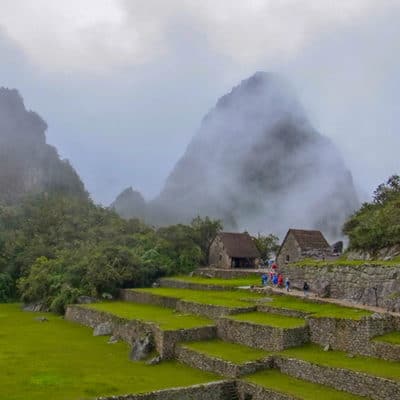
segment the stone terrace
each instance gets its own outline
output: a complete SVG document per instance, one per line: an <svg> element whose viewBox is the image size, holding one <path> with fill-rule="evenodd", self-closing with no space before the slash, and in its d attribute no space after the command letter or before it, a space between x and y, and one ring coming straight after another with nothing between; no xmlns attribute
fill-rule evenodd
<svg viewBox="0 0 400 400"><path fill-rule="evenodd" d="M162 359L174 358L190 366L215 373L228 379L216 385L212 398L216 400L298 399L311 400L324 396L326 400L354 400L364 398L390 400L400 399L400 318L386 313L376 313L335 305L280 296L269 292L254 293L247 290L237 290L234 285L253 281L255 277L239 276L230 282L221 278L215 282L206 282L204 290L200 279L162 279L161 288L126 290L121 291L125 312L121 314L121 305L113 302L82 306L69 306L65 318L94 328L105 322L111 324L110 334L133 345L134 341L145 334L151 335L156 350ZM209 399L212 386L202 385L197 388L173 391L173 394L157 392L137 397L126 396L114 397L118 400L171 398L184 400L189 399ZM155 315L163 316L162 322L158 321Z"/></svg>

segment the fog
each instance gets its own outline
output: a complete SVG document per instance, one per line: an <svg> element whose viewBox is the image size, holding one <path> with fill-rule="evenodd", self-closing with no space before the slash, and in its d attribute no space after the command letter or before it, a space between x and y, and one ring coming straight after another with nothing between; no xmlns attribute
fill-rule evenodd
<svg viewBox="0 0 400 400"><path fill-rule="evenodd" d="M366 199L377 185L399 169L397 153L400 143L398 128L400 81L397 72L400 66L399 37L399 3L395 1L340 1L330 4L318 1L281 1L231 2L220 0L211 2L151 1L146 2L110 0L60 2L41 0L35 3L0 0L2 12L0 16L0 85L19 89L28 107L38 112L48 124L47 139L78 171L95 201L108 205L124 187L132 186L141 191L148 200L155 198L162 189L166 179L199 128L203 117L221 95L258 70L277 72L293 84L312 126L319 132L330 139L339 150L346 166L352 173L360 199Z"/></svg>

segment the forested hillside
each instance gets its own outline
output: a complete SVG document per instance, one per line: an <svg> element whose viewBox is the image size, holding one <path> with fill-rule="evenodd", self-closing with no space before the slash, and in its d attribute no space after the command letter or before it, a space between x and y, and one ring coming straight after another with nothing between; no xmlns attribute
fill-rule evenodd
<svg viewBox="0 0 400 400"><path fill-rule="evenodd" d="M82 295L98 297L115 295L119 287L149 285L158 277L173 273L188 272L198 266L207 262L208 246L222 225L217 221L197 218L189 225L179 225L158 229L147 226L136 219L124 220L114 212L96 205L86 199L53 193L27 197L17 206L0 206L0 302L18 298L27 303L40 303L45 308L61 312L65 304L74 302Z"/></svg>

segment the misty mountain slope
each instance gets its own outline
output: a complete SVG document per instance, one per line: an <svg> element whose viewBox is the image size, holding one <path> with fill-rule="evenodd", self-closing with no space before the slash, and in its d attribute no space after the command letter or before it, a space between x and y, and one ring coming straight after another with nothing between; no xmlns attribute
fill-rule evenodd
<svg viewBox="0 0 400 400"><path fill-rule="evenodd" d="M275 75L260 72L243 81L228 94L222 97L203 120L199 130L169 176L161 193L149 206L153 222L160 224L186 222L197 215L222 218L227 229L248 229L252 231L274 232L282 235L288 227L311 228L321 228L332 238L340 235L343 220L359 206L351 175L346 168L337 148L326 138L320 135L311 125L300 103L287 83Z"/></svg>
<svg viewBox="0 0 400 400"><path fill-rule="evenodd" d="M68 161L60 160L56 149L46 143L45 132L48 126L37 113L26 110L22 98L16 90L0 88L0 202L13 203L26 193L33 192L55 191L82 196L87 196L83 184L78 175Z"/></svg>
<svg viewBox="0 0 400 400"><path fill-rule="evenodd" d="M114 210L123 218L129 219L135 217L145 218L146 210L146 203L143 197L140 192L134 191L132 187L129 187L121 192L110 206Z"/></svg>

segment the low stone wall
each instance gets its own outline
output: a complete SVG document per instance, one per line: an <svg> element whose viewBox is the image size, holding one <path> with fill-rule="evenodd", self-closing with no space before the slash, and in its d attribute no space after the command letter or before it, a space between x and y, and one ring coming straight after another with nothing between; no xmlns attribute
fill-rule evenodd
<svg viewBox="0 0 400 400"><path fill-rule="evenodd" d="M239 400L250 400L248 399L255 400L297 400L299 399L290 395L273 391L258 385L240 380L236 382Z"/></svg>
<svg viewBox="0 0 400 400"><path fill-rule="evenodd" d="M264 304L259 304L257 307L257 311L263 312L280 315L293 317L304 318L306 317L310 314L308 313L294 310L282 308L272 307L268 305L268 303Z"/></svg>
<svg viewBox="0 0 400 400"><path fill-rule="evenodd" d="M360 320L341 319L333 318L322 318L308 317L308 321L310 330L310 337L311 341L322 346L330 345L332 349L344 351L367 356L377 356L377 347L371 342L371 338L382 335L395 329L397 322L397 318L393 316L384 314L377 314L370 317L365 317Z"/></svg>
<svg viewBox="0 0 400 400"><path fill-rule="evenodd" d="M166 296L158 295L146 292L137 291L129 289L121 289L120 292L120 298L125 301L138 303L145 304L150 304L175 309L177 304L180 299Z"/></svg>
<svg viewBox="0 0 400 400"><path fill-rule="evenodd" d="M226 279L238 278L245 277L251 275L260 276L268 270L266 269L258 269L256 270L252 269L248 270L244 269L230 269L208 268L200 268L196 270L192 273L196 276L206 276L215 278Z"/></svg>
<svg viewBox="0 0 400 400"><path fill-rule="evenodd" d="M392 400L400 398L400 382L393 381L388 379L377 377L354 371L345 369L328 367L310 363L305 361L289 358L280 357L276 356L274 361L276 366L284 373L295 377L312 382L330 386L338 390L343 390L358 395L367 397L376 400Z"/></svg>
<svg viewBox="0 0 400 400"><path fill-rule="evenodd" d="M309 341L309 335L308 326L293 328L277 328L264 325L254 324L249 322L239 321L227 318L221 318L217 320L217 333L218 337L224 340L249 346L269 351L280 351L292 347L301 346Z"/></svg>
<svg viewBox="0 0 400 400"><path fill-rule="evenodd" d="M350 266L337 266L333 265L319 266L298 266L290 264L281 266L284 275L289 276L293 287L302 288L304 281L308 282L312 292L317 292L325 288L329 288L330 297L349 300L358 303L384 307L393 311L400 311L400 266L385 266L369 265L366 261L366 265Z"/></svg>
<svg viewBox="0 0 400 400"><path fill-rule="evenodd" d="M195 328L175 330L162 330L154 323L120 318L108 313L79 306L68 306L65 315L65 319L93 328L102 323L107 322L111 323L113 328L113 335L132 345L135 340L146 334L151 334L155 344L156 349L162 358L169 359L174 357L175 347L178 342L208 340L216 338L216 326L207 326Z"/></svg>
<svg viewBox="0 0 400 400"><path fill-rule="evenodd" d="M396 345L389 343L378 341L372 340L370 344L370 355L374 357L380 358L391 361L395 361L400 362L400 345Z"/></svg>
<svg viewBox="0 0 400 400"><path fill-rule="evenodd" d="M206 384L194 385L189 387L175 388L156 391L142 394L101 397L97 398L97 400L226 400L231 399L233 383L229 381L220 381Z"/></svg>
<svg viewBox="0 0 400 400"><path fill-rule="evenodd" d="M194 368L200 369L204 371L212 372L229 378L234 378L253 373L259 370L264 369L271 368L273 364L273 360L272 357L268 357L263 360L261 360L237 364L201 353L182 345L178 345L176 349L176 359Z"/></svg>
<svg viewBox="0 0 400 400"><path fill-rule="evenodd" d="M254 311L257 309L256 305L247 307L227 307L215 305L197 303L188 301L180 300L176 306L177 311L184 313L188 313L203 316L214 319L218 318L222 316L227 315L242 313Z"/></svg>
<svg viewBox="0 0 400 400"><path fill-rule="evenodd" d="M254 311L257 309L256 305L247 307L227 307L209 304L204 304L192 302L155 294L127 289L123 289L121 292L121 298L124 300L144 304L150 304L175 309L180 312L198 315L213 319L225 315Z"/></svg>
<svg viewBox="0 0 400 400"><path fill-rule="evenodd" d="M177 288L181 289L202 290L233 290L234 288L228 286L220 285L213 285L205 283L200 283L188 282L174 279L166 278L162 278L158 281L161 287Z"/></svg>

